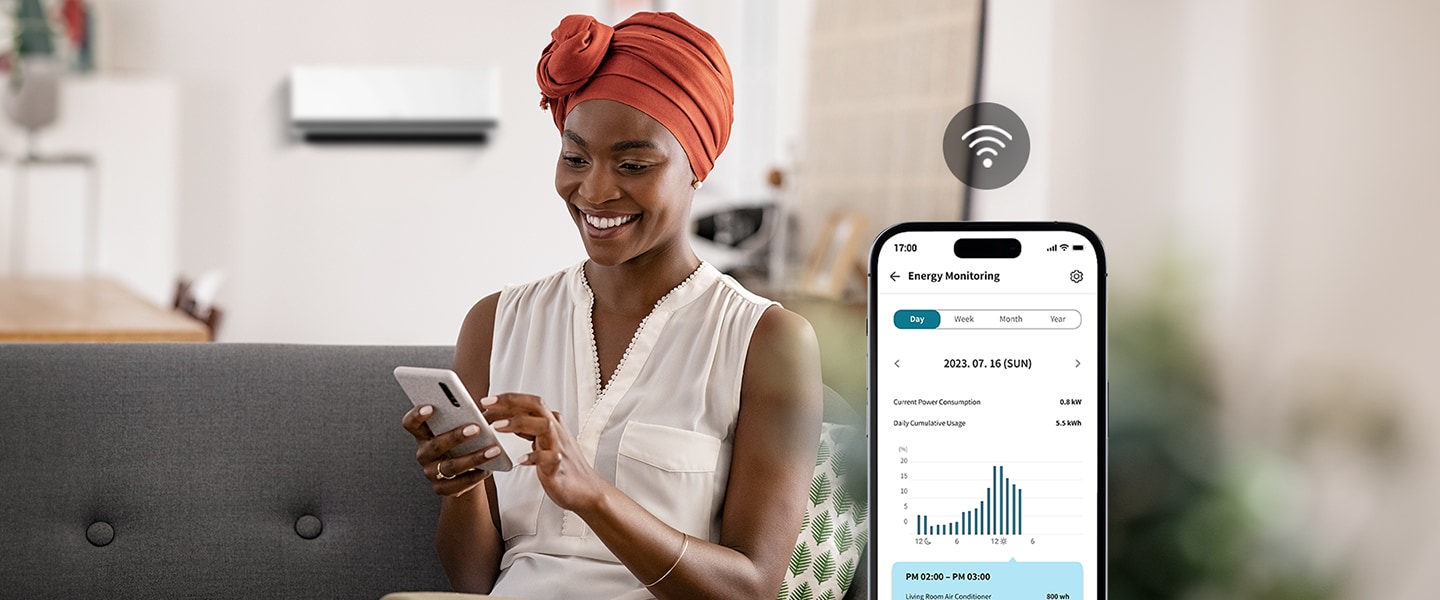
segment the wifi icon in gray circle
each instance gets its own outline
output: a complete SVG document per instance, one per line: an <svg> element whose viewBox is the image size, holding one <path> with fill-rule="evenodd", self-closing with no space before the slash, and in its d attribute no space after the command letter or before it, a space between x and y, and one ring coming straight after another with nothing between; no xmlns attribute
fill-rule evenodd
<svg viewBox="0 0 1440 600"><path fill-rule="evenodd" d="M1017 178L1027 164L1030 151L1030 141L1028 130L1022 120L1010 109L998 103L981 102L962 109L950 122L943 137L943 152L948 168L961 182L973 188L989 190L1004 186Z"/></svg>

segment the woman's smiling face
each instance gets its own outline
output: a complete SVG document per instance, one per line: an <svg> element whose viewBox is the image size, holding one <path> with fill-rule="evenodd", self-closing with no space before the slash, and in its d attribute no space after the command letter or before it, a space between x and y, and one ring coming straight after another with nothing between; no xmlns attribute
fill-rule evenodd
<svg viewBox="0 0 1440 600"><path fill-rule="evenodd" d="M566 117L555 181L557 193L565 200L591 260L605 267L617 265L679 241L687 231L694 179L688 158L678 140L660 123L639 110L617 101L599 99L586 101L574 107Z"/></svg>

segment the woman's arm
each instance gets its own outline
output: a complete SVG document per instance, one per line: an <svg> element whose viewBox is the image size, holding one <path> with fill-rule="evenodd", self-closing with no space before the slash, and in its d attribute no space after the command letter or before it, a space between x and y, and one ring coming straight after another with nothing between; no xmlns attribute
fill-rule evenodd
<svg viewBox="0 0 1440 600"><path fill-rule="evenodd" d="M535 465L546 494L560 506L575 511L625 566L644 584L660 581L649 589L659 598L774 599L798 536L818 444L823 395L816 338L807 321L783 309L774 306L762 316L750 342L741 385L741 406L736 428L729 482L725 496L719 545L685 536L659 519L591 470L581 457L575 438L538 397L506 393L491 403L497 430L514 432L534 439L535 450L521 462Z"/></svg>
<svg viewBox="0 0 1440 600"><path fill-rule="evenodd" d="M486 476L484 482L459 495L443 497L436 535L437 551L454 590L460 592L489 593L498 577L500 561L504 550L499 527L499 517L494 478ZM468 313L457 340L453 368L473 397L478 399L488 395L491 353L495 317L499 296L497 292L480 300Z"/></svg>

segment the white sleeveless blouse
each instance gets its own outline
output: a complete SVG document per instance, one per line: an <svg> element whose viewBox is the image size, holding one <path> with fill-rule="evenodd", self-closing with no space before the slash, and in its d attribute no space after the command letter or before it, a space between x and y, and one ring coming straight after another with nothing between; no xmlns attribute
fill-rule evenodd
<svg viewBox="0 0 1440 600"><path fill-rule="evenodd" d="M497 309L490 367L490 393L518 392L536 395L558 413L595 471L667 524L700 539L718 542L722 504L727 485L743 368L752 333L763 312L776 303L757 296L706 263L656 307L641 328L603 395L598 395L591 319L592 293L584 281L582 263L547 278L502 290ZM532 467L495 474L505 551L493 595L520 598L613 598L629 600L653 597L575 513L559 509L545 494ZM502 441L513 458L531 451L529 442L507 433Z"/></svg>

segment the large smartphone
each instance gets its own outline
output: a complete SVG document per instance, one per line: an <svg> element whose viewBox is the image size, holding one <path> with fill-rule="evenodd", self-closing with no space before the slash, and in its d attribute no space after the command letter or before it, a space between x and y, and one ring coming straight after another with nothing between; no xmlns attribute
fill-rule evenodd
<svg viewBox="0 0 1440 600"><path fill-rule="evenodd" d="M961 598L1081 600L1106 597L1107 417L1105 259L1099 238L1086 227L1070 223L970 222L901 223L879 234L871 251L868 328L871 523L870 597L878 599Z"/></svg>
<svg viewBox="0 0 1440 600"><path fill-rule="evenodd" d="M436 410L426 422L433 434L439 435L469 424L477 424L480 428L479 434L451 449L447 456L457 457L476 452L499 442L497 433L483 416L457 374L448 369L441 369L401 366L394 369L394 376L415 406L429 404ZM482 464L478 468L490 471L510 471L514 463L503 446L501 454Z"/></svg>

